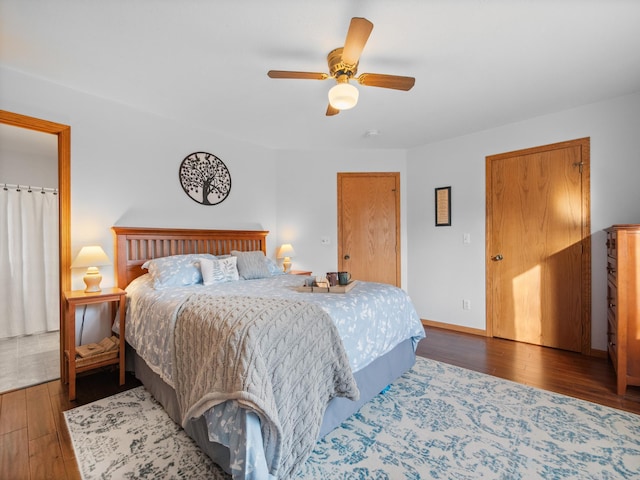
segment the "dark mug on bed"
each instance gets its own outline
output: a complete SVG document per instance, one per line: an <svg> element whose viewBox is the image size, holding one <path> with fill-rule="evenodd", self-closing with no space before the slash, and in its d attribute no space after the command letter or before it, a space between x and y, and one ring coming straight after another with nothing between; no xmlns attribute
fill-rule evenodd
<svg viewBox="0 0 640 480"><path fill-rule="evenodd" d="M342 271L344 272L338 272L338 281L339 285L346 285L350 282L351 278L351 276L349 272L348 272Z"/></svg>
<svg viewBox="0 0 640 480"><path fill-rule="evenodd" d="M326 276L327 280L328 281L330 286L334 286L338 284L338 272L327 272Z"/></svg>

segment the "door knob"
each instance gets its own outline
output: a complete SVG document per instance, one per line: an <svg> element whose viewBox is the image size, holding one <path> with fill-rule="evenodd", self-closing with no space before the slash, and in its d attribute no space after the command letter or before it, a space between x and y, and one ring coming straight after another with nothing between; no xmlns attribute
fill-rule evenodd
<svg viewBox="0 0 640 480"><path fill-rule="evenodd" d="M499 261L503 260L504 257L500 254L497 255L493 257L492 258L493 261Z"/></svg>
<svg viewBox="0 0 640 480"><path fill-rule="evenodd" d="M350 259L350 255L349 254L345 254L343 258L346 260L349 260Z"/></svg>

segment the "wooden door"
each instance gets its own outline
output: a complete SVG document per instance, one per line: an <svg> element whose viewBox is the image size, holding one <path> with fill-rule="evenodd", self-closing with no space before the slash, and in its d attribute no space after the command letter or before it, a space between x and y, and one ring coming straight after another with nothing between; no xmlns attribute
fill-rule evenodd
<svg viewBox="0 0 640 480"><path fill-rule="evenodd" d="M535 344L586 353L590 351L590 301L589 138L487 157L487 331L494 336Z"/></svg>
<svg viewBox="0 0 640 480"><path fill-rule="evenodd" d="M349 271L354 279L385 283L400 286L400 178L397 172L387 173L338 173L338 269L344 271Z"/></svg>

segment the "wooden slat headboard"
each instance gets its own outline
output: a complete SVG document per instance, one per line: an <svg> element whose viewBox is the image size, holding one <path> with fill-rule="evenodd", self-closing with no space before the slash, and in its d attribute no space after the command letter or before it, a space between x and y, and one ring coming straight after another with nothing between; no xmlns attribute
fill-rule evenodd
<svg viewBox="0 0 640 480"><path fill-rule="evenodd" d="M114 235L116 266L116 283L118 287L124 288L133 280L147 271L140 268L145 261L152 259L172 255L198 253L209 253L215 255L222 255L229 254L231 250L248 251L261 250L266 254L266 238L269 231L235 230L172 229L164 228L151 228L121 227L113 226L112 230Z"/></svg>

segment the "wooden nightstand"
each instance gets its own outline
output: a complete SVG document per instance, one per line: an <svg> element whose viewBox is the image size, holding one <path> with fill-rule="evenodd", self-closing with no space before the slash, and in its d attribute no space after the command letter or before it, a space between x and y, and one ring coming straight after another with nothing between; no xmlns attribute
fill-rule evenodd
<svg viewBox="0 0 640 480"><path fill-rule="evenodd" d="M291 270L289 273L289 274L305 276L311 276L313 272L309 271L295 270Z"/></svg>
<svg viewBox="0 0 640 480"><path fill-rule="evenodd" d="M108 365L119 364L119 384L124 386L125 380L125 321L125 302L126 292L119 288L107 288L98 293L86 293L82 290L64 291L65 306L64 325L65 336L64 341L64 371L63 380L69 384L69 401L76 399L76 374ZM119 348L116 356L103 354L99 354L94 357L86 357L81 360L82 364L77 366L76 349L76 332L75 323L77 306L82 305L98 304L107 302L118 302L119 312Z"/></svg>

